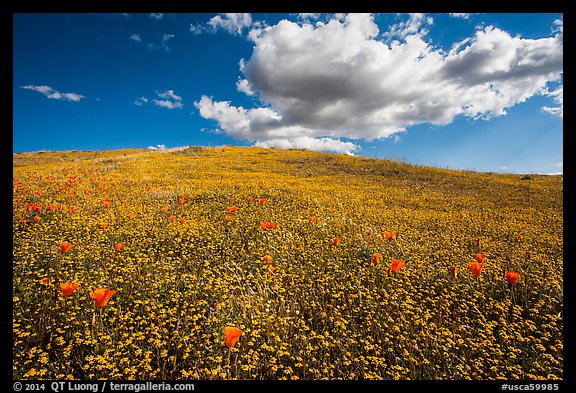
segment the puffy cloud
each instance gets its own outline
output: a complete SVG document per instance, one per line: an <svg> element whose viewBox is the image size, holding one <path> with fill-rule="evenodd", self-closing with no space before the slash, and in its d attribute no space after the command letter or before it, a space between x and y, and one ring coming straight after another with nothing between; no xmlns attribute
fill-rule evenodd
<svg viewBox="0 0 576 393"><path fill-rule="evenodd" d="M446 126L458 115L477 119L504 115L507 109L537 94L546 94L547 83L561 80L563 72L563 37L560 21L556 25L556 35L539 39L525 39L489 26L453 46L448 52L432 46L423 39L427 26L433 25L433 19L421 14L410 14L408 19L392 26L382 35L370 14L349 14L315 25L305 22L296 23L284 19L273 26L252 29L248 35L254 42L254 49L250 60L240 62L240 70L245 76L236 83L239 91L253 93L264 104L262 108L246 109L224 101L218 102L204 96L195 104L203 117L216 120L223 132L233 137L254 142L260 145L325 147L341 138L369 140L388 137L416 124L427 123ZM562 102L561 90L554 97Z"/></svg>
<svg viewBox="0 0 576 393"><path fill-rule="evenodd" d="M272 147L284 149L304 149L316 151L340 153L350 155L354 155L354 151L358 150L359 146L350 142L343 142L337 139L329 138L316 138L303 136L301 137L278 139L274 139L263 141L259 141L255 143L255 146L271 148Z"/></svg>
<svg viewBox="0 0 576 393"><path fill-rule="evenodd" d="M140 35L135 33L130 36L131 41L132 40L138 42L142 42L142 39Z"/></svg>
<svg viewBox="0 0 576 393"><path fill-rule="evenodd" d="M239 79L236 85L239 92L243 92L245 94L249 96L251 96L255 94L251 89L249 81L245 79L241 79L240 81Z"/></svg>
<svg viewBox="0 0 576 393"><path fill-rule="evenodd" d="M75 102L82 100L85 96L75 93L63 93L58 91L54 89L49 86L41 85L29 85L25 86L21 86L21 88L36 91L42 94L51 99L63 100Z"/></svg>
<svg viewBox="0 0 576 393"><path fill-rule="evenodd" d="M211 26L214 31L218 30L219 28L223 29L229 33L235 35L241 35L244 28L249 28L252 24L252 18L250 13L226 13L215 16L208 21L208 25Z"/></svg>
<svg viewBox="0 0 576 393"><path fill-rule="evenodd" d="M153 146L151 145L146 148L149 150L166 150L166 146L163 144L159 144L155 146Z"/></svg>

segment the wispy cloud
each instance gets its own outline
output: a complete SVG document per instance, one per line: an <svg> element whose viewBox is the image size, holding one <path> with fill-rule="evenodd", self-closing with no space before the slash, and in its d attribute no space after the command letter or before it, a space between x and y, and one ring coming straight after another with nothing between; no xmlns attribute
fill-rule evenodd
<svg viewBox="0 0 576 393"><path fill-rule="evenodd" d="M244 28L249 28L252 24L252 18L250 13L225 13L215 16L209 20L208 25L212 27L215 30L222 29L233 35L241 35Z"/></svg>
<svg viewBox="0 0 576 393"><path fill-rule="evenodd" d="M140 34L137 34L135 33L130 36L131 41L132 40L138 42L142 42L142 39Z"/></svg>
<svg viewBox="0 0 576 393"><path fill-rule="evenodd" d="M152 19L159 20L163 19L164 15L163 13L150 13L149 16Z"/></svg>
<svg viewBox="0 0 576 393"><path fill-rule="evenodd" d="M134 105L138 106L142 106L150 102L152 102L154 105L169 109L176 109L183 108L182 97L175 94L173 90L168 90L164 92L156 92L157 98L149 99L143 96L138 98L134 101Z"/></svg>
<svg viewBox="0 0 576 393"><path fill-rule="evenodd" d="M382 35L370 14L350 14L314 25L281 20L278 24L261 29L253 28L247 36L255 42L251 59L240 61L240 70L244 76L237 81L236 89L260 100L261 107L249 109L203 95L195 104L202 117L217 121L221 131L232 137L262 145L288 146L309 145L316 149L325 148L352 153L356 147L337 143L340 138L371 140L393 136L416 124L448 125L459 115L474 119L486 119L505 115L507 110L535 95L545 94L548 83L557 83L563 76L563 37L560 22L555 24L556 34L538 39L524 39L490 25L454 45L448 53L428 43L423 37L435 21L424 14L409 14ZM562 108L562 87L548 93Z"/></svg>
<svg viewBox="0 0 576 393"><path fill-rule="evenodd" d="M450 13L448 14L452 17L464 19L468 19L471 17L469 16L476 15L473 13Z"/></svg>
<svg viewBox="0 0 576 393"><path fill-rule="evenodd" d="M29 85L25 86L21 86L21 88L35 91L40 93L51 99L62 100L76 102L80 101L86 97L82 95L75 93L63 93L52 88L52 87L44 85Z"/></svg>

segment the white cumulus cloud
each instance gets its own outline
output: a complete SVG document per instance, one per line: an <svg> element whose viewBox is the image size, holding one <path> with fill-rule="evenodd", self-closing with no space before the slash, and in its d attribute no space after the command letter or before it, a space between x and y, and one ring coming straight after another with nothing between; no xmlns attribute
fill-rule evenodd
<svg viewBox="0 0 576 393"><path fill-rule="evenodd" d="M538 39L525 39L489 25L454 46L447 52L424 41L424 36L435 21L424 14L411 14L382 34L370 14L347 14L320 24L283 20L272 26L253 28L247 36L255 43L250 59L240 61L240 69L244 76L236 83L239 91L252 94L261 101L263 107L248 109L204 96L195 104L204 118L215 120L223 132L233 137L253 142L262 146L298 146L306 144L315 148L324 148L341 138L370 140L389 137L417 124L447 125L460 115L476 119L505 115L507 109L537 94L549 94L561 102L562 90L547 93L547 83L560 81L563 73L563 34L558 21L552 36Z"/></svg>

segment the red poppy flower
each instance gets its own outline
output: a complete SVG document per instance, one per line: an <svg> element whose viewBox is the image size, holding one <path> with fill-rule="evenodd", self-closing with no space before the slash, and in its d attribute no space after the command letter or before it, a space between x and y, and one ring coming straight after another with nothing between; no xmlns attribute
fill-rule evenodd
<svg viewBox="0 0 576 393"><path fill-rule="evenodd" d="M240 337L243 333L243 331L235 327L225 327L224 332L226 337L225 341L225 345L229 348L233 347L236 344Z"/></svg>
<svg viewBox="0 0 576 393"><path fill-rule="evenodd" d="M388 273L392 272L396 273L400 269L405 266L405 265L404 261L400 260L395 260L397 259L392 258L392 263L391 265L388 269Z"/></svg>
<svg viewBox="0 0 576 393"><path fill-rule="evenodd" d="M484 253L476 253L475 256L477 262L479 263L483 263L484 260L486 256Z"/></svg>
<svg viewBox="0 0 576 393"><path fill-rule="evenodd" d="M479 277L481 273L482 267L483 269L483 264L479 262L470 262L469 265L469 267L472 273L475 277Z"/></svg>
<svg viewBox="0 0 576 393"><path fill-rule="evenodd" d="M450 276L453 280L454 279L457 277L458 267L454 265L452 265L450 269Z"/></svg>
<svg viewBox="0 0 576 393"><path fill-rule="evenodd" d="M505 276L508 283L508 284L512 285L516 284L517 280L519 276L519 273L512 271L508 272L506 272Z"/></svg>
<svg viewBox="0 0 576 393"><path fill-rule="evenodd" d="M338 245L340 241L340 238L337 237L333 239L333 241L334 245Z"/></svg>
<svg viewBox="0 0 576 393"><path fill-rule="evenodd" d="M97 308L104 308L110 299L116 292L115 290L111 290L108 288L99 288L95 290L90 292L90 296L94 299L95 304Z"/></svg>
<svg viewBox="0 0 576 393"><path fill-rule="evenodd" d="M60 248L61 253L65 253L69 251L69 250L73 248L73 245L70 243L65 241L61 243Z"/></svg>
<svg viewBox="0 0 576 393"><path fill-rule="evenodd" d="M78 287L79 286L77 283L73 283L67 282L60 285L62 291L62 295L63 297L67 297L73 293Z"/></svg>

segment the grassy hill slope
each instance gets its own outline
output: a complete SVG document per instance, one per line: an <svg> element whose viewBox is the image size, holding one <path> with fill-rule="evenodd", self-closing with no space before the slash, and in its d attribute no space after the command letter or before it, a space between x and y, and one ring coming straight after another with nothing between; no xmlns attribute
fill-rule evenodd
<svg viewBox="0 0 576 393"><path fill-rule="evenodd" d="M14 154L13 305L13 376L19 379L130 379L560 379L563 374L563 176L511 175L429 168L390 161L304 151L233 147L215 148L193 147L170 151L124 150L105 152L34 153ZM98 308L91 294L99 287L116 291L105 306ZM225 346L225 327L236 327L243 332L234 346ZM65 298L60 285L69 281L79 287ZM483 262L478 277L472 274L471 261ZM520 274L513 285L505 277L511 270ZM74 247L62 253L61 242L69 242ZM393 260L402 261L404 266L394 271Z"/></svg>

